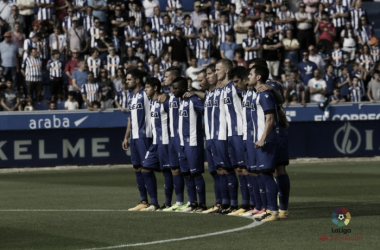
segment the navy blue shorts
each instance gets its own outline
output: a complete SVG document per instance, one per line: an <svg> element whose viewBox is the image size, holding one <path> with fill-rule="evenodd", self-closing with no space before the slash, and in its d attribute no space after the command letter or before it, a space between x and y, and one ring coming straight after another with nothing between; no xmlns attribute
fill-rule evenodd
<svg viewBox="0 0 380 250"><path fill-rule="evenodd" d="M169 144L169 158L170 166L173 167L177 167L181 164L179 163L180 149L180 141L179 137L170 137Z"/></svg>
<svg viewBox="0 0 380 250"><path fill-rule="evenodd" d="M277 143L267 142L262 148L258 148L254 151L256 151L256 166L254 170L257 172L261 172L274 171L275 167L276 167L277 155L278 144Z"/></svg>
<svg viewBox="0 0 380 250"><path fill-rule="evenodd" d="M204 173L204 149L203 144L198 144L198 146L190 146L188 142L184 141L184 146L181 146L180 157L180 169L182 173L189 173L193 175L196 174L200 173Z"/></svg>
<svg viewBox="0 0 380 250"><path fill-rule="evenodd" d="M155 171L162 171L166 169L170 169L169 159L168 154L168 145L156 144L152 144L147 152L144 160L142 164L143 168L149 169Z"/></svg>
<svg viewBox="0 0 380 250"><path fill-rule="evenodd" d="M285 165L283 166L289 165L289 160L288 141L288 136L283 136L285 137L280 136L279 139L278 147L277 158L276 166L280 166Z"/></svg>
<svg viewBox="0 0 380 250"><path fill-rule="evenodd" d="M216 167L214 163L213 156L213 141L211 140L206 140L206 156L208 164L209 171L212 172L216 171Z"/></svg>
<svg viewBox="0 0 380 250"><path fill-rule="evenodd" d="M215 166L218 168L220 167L224 169L232 168L232 166L228 150L228 141L226 140L211 140L214 142L212 143L213 151L212 149L213 154L213 158Z"/></svg>
<svg viewBox="0 0 380 250"><path fill-rule="evenodd" d="M246 167L248 171L253 172L255 171L256 163L256 152L255 145L252 138L251 139L245 140L243 140L244 147L244 151L245 161Z"/></svg>
<svg viewBox="0 0 380 250"><path fill-rule="evenodd" d="M232 165L236 167L238 166L241 167L245 168L244 157L244 149L242 137L237 135L236 136L232 136L228 137L228 149Z"/></svg>
<svg viewBox="0 0 380 250"><path fill-rule="evenodd" d="M144 161L146 153L148 150L152 142L152 138L148 138L144 137L144 138L135 139L131 139L130 141L131 161L134 166L141 166L143 161Z"/></svg>

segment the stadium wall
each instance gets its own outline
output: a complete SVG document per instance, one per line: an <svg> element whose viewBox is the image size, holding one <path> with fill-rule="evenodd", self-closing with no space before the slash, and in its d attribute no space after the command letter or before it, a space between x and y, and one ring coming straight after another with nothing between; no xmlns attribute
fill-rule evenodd
<svg viewBox="0 0 380 250"><path fill-rule="evenodd" d="M21 167L39 167L50 166L83 165L130 164L129 151L124 151L121 147L125 132L127 120L127 115L115 109L102 112L90 112L81 110L73 112L64 111L26 112L0 112L0 168ZM329 118L324 117L325 113L318 106L302 107L290 107L286 108L288 118L290 122L289 137L289 153L291 158L316 157L368 157L380 155L380 105L367 105L350 104L330 107Z"/></svg>

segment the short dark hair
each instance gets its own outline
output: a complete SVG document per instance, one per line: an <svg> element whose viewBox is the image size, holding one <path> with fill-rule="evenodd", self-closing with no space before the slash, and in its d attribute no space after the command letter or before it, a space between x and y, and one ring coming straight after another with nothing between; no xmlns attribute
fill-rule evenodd
<svg viewBox="0 0 380 250"><path fill-rule="evenodd" d="M259 65L267 67L267 63L264 59L260 58L253 58L255 59L251 60L251 63L254 63L255 65Z"/></svg>
<svg viewBox="0 0 380 250"><path fill-rule="evenodd" d="M241 66L237 66L237 67L231 69L228 73L228 77L229 79L233 79L235 76L239 78L239 79L243 79L242 76L243 71L244 73L245 67Z"/></svg>
<svg viewBox="0 0 380 250"><path fill-rule="evenodd" d="M71 96L75 97L76 93L75 91L69 91L68 94L68 96Z"/></svg>
<svg viewBox="0 0 380 250"><path fill-rule="evenodd" d="M143 83L143 79L144 75L142 71L137 69L132 69L128 71L127 74L127 75L129 74L135 79L139 79L142 85Z"/></svg>
<svg viewBox="0 0 380 250"><path fill-rule="evenodd" d="M144 84L149 84L150 86L154 88L155 87L157 87L157 91L160 92L161 90L161 83L159 79L155 77L149 77L146 79L146 83Z"/></svg>
<svg viewBox="0 0 380 250"><path fill-rule="evenodd" d="M174 79L172 83L173 84L177 83L181 88L187 88L188 85L187 78L182 77L178 77Z"/></svg>
<svg viewBox="0 0 380 250"><path fill-rule="evenodd" d="M173 66L169 67L167 70L166 68L166 72L169 72L176 78L181 76L181 69L177 67Z"/></svg>
<svg viewBox="0 0 380 250"><path fill-rule="evenodd" d="M209 69L213 72L215 72L215 68L216 64L214 63L210 64L206 67L206 70Z"/></svg>
<svg viewBox="0 0 380 250"><path fill-rule="evenodd" d="M94 73L92 71L88 71L87 74L87 75L91 75L94 76Z"/></svg>
<svg viewBox="0 0 380 250"><path fill-rule="evenodd" d="M268 80L269 76L269 69L266 67L262 65L255 65L251 68L255 70L255 74L261 76L261 82L264 83Z"/></svg>

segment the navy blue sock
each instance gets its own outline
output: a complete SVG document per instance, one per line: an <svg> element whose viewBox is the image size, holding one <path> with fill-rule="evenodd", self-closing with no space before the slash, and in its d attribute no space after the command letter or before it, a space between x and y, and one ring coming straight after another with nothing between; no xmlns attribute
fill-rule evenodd
<svg viewBox="0 0 380 250"><path fill-rule="evenodd" d="M150 204L155 205L153 206L159 207L158 201L157 198L157 184L156 177L154 172L142 172L142 175L144 179L146 187L147 190L151 200Z"/></svg>
<svg viewBox="0 0 380 250"><path fill-rule="evenodd" d="M230 205L230 197L228 187L228 180L226 175L219 175L220 189L221 194L222 198L222 205Z"/></svg>
<svg viewBox="0 0 380 250"><path fill-rule="evenodd" d="M140 200L142 201L146 201L148 200L146 186L145 188L145 183L141 172L135 172L135 175L138 189L140 193Z"/></svg>
<svg viewBox="0 0 380 250"><path fill-rule="evenodd" d="M278 211L277 198L278 191L277 186L272 173L263 173L260 175L260 179L264 182L266 190L266 194L268 203L268 209L271 211Z"/></svg>
<svg viewBox="0 0 380 250"><path fill-rule="evenodd" d="M176 195L176 201L179 202L183 203L184 201L184 179L182 175L180 174L178 175L173 175L174 187Z"/></svg>
<svg viewBox="0 0 380 250"><path fill-rule="evenodd" d="M250 175L245 175L244 177L246 178L247 186L250 200L249 198L249 204L251 207L255 207L256 203L255 202L254 196L253 187L252 179Z"/></svg>
<svg viewBox="0 0 380 250"><path fill-rule="evenodd" d="M185 179L186 187L188 195L189 201L190 203L197 202L196 188L194 178L192 177L186 177Z"/></svg>
<svg viewBox="0 0 380 250"><path fill-rule="evenodd" d="M165 171L163 172L162 172L164 177L164 181L165 195L165 205L170 206L171 206L172 199L173 193L173 179L172 172L170 171Z"/></svg>
<svg viewBox="0 0 380 250"><path fill-rule="evenodd" d="M268 205L266 193L266 188L264 183L260 177L261 176L257 176L256 178L259 188L259 192L262 203L262 207L265 209L269 208L268 207Z"/></svg>
<svg viewBox="0 0 380 250"><path fill-rule="evenodd" d="M252 186L253 194L255 202L255 207L257 210L261 210L263 207L263 203L261 198L259 185L258 178L257 176L250 176L252 182Z"/></svg>
<svg viewBox="0 0 380 250"><path fill-rule="evenodd" d="M280 175L276 177L276 181L278 189L279 201L279 208L282 210L287 210L288 208L289 197L290 189L290 183L289 176L286 174L282 175Z"/></svg>
<svg viewBox="0 0 380 250"><path fill-rule="evenodd" d="M222 198L220 190L220 184L219 175L215 173L216 174L212 174L213 179L214 183L214 190L215 200L215 204L222 204Z"/></svg>
<svg viewBox="0 0 380 250"><path fill-rule="evenodd" d="M206 193L205 182L203 177L202 175L195 178L194 179L195 184L196 188L196 191L198 195L199 200L199 204L206 204Z"/></svg>
<svg viewBox="0 0 380 250"><path fill-rule="evenodd" d="M242 198L241 204L245 206L249 205L250 198L248 189L248 185L247 180L245 176L246 175L239 175L239 185Z"/></svg>
<svg viewBox="0 0 380 250"><path fill-rule="evenodd" d="M227 174L228 183L228 187L231 200L230 206L237 207L238 205L238 180L235 172L233 172Z"/></svg>

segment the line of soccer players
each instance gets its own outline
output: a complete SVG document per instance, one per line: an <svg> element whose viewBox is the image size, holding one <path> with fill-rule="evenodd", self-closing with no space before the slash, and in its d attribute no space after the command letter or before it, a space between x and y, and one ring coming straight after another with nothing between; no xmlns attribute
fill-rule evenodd
<svg viewBox="0 0 380 250"><path fill-rule="evenodd" d="M130 70L127 75L127 82L130 93L128 104L130 113L123 148L131 150L131 159L135 171L137 184L140 194L140 204L128 210L133 211L172 211L214 213L245 216L251 216L261 221L272 221L289 218L288 207L290 183L284 166L289 165L287 123L283 107L282 85L269 79L269 73L265 60L257 59L246 69L240 66L233 68L231 60L223 59L198 73L198 81L203 91L189 91L187 80L180 76L180 69L173 67L165 71L165 85L163 87L157 78L144 78L143 73L138 70ZM205 182L203 178L204 168L204 152L206 152L209 170L214 182L215 203L209 210L206 206ZM165 202L160 208L157 197L157 185L155 172L162 172L165 183ZM171 94L162 94L165 86L169 86ZM184 203L184 187L186 187L188 202ZM176 203L172 205L173 189L176 195ZM238 194L240 186L241 204L238 204ZM206 150L204 150L204 136L206 140Z"/></svg>

